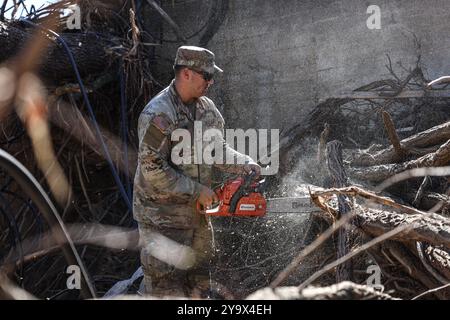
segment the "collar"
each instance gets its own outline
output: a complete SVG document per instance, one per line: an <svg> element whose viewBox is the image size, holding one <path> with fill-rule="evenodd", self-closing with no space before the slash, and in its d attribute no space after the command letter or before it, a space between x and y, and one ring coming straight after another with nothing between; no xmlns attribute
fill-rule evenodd
<svg viewBox="0 0 450 320"><path fill-rule="evenodd" d="M181 99L181 98L178 93L175 86L175 79L173 79L170 84L169 87L169 92L174 106L175 106L177 113L183 113L192 121L194 121L194 116L191 110L194 109L193 111L197 109L197 102L195 101L191 104L193 108L189 108Z"/></svg>

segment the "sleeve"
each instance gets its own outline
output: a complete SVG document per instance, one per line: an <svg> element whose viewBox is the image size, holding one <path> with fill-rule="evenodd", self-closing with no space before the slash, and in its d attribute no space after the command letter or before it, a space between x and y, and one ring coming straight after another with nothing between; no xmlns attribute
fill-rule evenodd
<svg viewBox="0 0 450 320"><path fill-rule="evenodd" d="M141 174L146 183L150 184L154 190L164 198L173 203L184 203L196 200L199 196L200 184L177 170L169 164L170 154L170 134L173 129L173 124L167 115L163 113L155 115L150 115L147 128L144 133L139 146L138 159L140 166Z"/></svg>
<svg viewBox="0 0 450 320"><path fill-rule="evenodd" d="M220 112L216 109L216 113L218 118L216 123L216 127L221 133L220 137L217 137L221 140L220 143L223 149L223 159L234 159L232 163L214 164L215 167L222 171L233 174L245 174L244 168L244 164L252 163L256 163L250 156L241 153L232 148L224 139L224 130L225 122Z"/></svg>

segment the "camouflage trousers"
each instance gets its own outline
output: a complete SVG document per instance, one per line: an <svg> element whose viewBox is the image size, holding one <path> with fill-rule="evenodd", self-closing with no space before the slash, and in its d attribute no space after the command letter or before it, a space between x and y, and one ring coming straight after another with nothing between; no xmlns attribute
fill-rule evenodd
<svg viewBox="0 0 450 320"><path fill-rule="evenodd" d="M195 229L181 229L164 227L164 228L142 222L138 222L139 228L141 251L141 262L144 274L143 285L144 292L143 293L158 297L170 296L177 297L199 297L201 292L205 292L209 288L210 278L209 272L212 259L212 231L210 225L203 216Z"/></svg>

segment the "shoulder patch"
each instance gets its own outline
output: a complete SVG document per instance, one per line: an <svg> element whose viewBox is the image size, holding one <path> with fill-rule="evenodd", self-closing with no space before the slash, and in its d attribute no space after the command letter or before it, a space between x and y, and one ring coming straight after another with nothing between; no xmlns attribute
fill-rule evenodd
<svg viewBox="0 0 450 320"><path fill-rule="evenodd" d="M171 127L171 123L167 116L163 114L159 114L152 119L152 125L158 129L163 133L167 133L168 132L170 127Z"/></svg>
<svg viewBox="0 0 450 320"><path fill-rule="evenodd" d="M142 142L146 145L150 147L154 150L158 152L164 152L168 150L170 137L168 137L171 133L174 126L172 122L168 116L163 113L159 113L151 118L150 122L144 134Z"/></svg>

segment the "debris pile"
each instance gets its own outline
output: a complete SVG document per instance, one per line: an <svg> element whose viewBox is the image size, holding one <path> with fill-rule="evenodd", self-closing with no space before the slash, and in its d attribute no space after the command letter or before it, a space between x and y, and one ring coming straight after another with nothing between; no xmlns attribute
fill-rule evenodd
<svg viewBox="0 0 450 320"><path fill-rule="evenodd" d="M306 120L282 133L279 149L281 164L280 174L270 178L271 186L268 196L309 196L318 213L305 218L288 213L254 219L235 218L213 219L215 231L215 260L211 269L211 279L218 294L225 298L250 298L333 299L450 298L450 221L449 182L450 142L449 91L442 87L429 88L421 69L419 58L415 67L403 78L395 73L389 60L390 79L381 80L326 100L315 107ZM84 0L79 2L82 9L82 31L68 30L67 17L61 17L60 12L75 1L65 1L29 12L25 20L5 20L6 0L0 13L0 62L0 147L18 159L44 187L55 203L100 296L109 290L116 282L130 277L139 266L137 235L130 208L137 143L136 122L140 112L152 95L163 87L154 75L152 65L158 58L153 47L162 43L162 30L156 26L151 34L142 17L141 7L133 1ZM58 299L79 298L78 293L67 288L67 264L59 244L51 239L51 229L40 213L34 199L21 189L9 171L0 169L0 280L4 275L38 298ZM198 36L202 46L210 40L224 19L226 1L213 1L208 20L188 37ZM181 43L187 38L154 1L146 2L170 30L173 43ZM12 282L0 281L0 297L25 296L23 290L8 291ZM136 293L137 285L131 285L129 292Z"/></svg>

